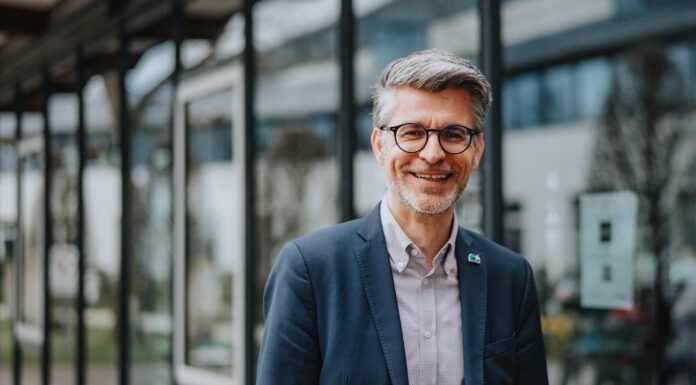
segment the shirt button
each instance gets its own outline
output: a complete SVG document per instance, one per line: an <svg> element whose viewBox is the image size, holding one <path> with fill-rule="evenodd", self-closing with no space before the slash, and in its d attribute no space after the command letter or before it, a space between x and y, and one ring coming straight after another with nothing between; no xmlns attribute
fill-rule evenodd
<svg viewBox="0 0 696 385"><path fill-rule="evenodd" d="M403 261L399 261L397 264L398 268L400 269L404 268L405 264L405 262Z"/></svg>
<svg viewBox="0 0 696 385"><path fill-rule="evenodd" d="M428 330L427 329L424 333L424 335L426 338L430 338L432 337L432 333Z"/></svg>
<svg viewBox="0 0 696 385"><path fill-rule="evenodd" d="M418 255L418 252L415 248L411 250L411 255L415 257L416 256Z"/></svg>

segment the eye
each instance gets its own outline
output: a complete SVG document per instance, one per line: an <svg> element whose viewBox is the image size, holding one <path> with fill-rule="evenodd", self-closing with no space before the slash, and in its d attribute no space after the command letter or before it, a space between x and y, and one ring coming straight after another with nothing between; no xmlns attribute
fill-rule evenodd
<svg viewBox="0 0 696 385"><path fill-rule="evenodd" d="M414 124L407 124L400 127L397 132L397 136L401 139L406 140L417 140L422 138L426 135L426 131L421 126Z"/></svg>
<svg viewBox="0 0 696 385"><path fill-rule="evenodd" d="M466 142L468 137L468 132L464 127L458 126L448 126L442 129L440 136L441 139L448 142Z"/></svg>

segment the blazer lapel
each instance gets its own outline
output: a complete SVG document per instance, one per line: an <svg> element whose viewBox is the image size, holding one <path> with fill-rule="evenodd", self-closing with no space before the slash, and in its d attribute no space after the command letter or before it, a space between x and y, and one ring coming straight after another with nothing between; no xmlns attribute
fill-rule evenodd
<svg viewBox="0 0 696 385"><path fill-rule="evenodd" d="M480 254L473 247L471 238L465 230L459 229L456 248L460 294L463 344L465 384L470 385L476 385L483 384L483 354L486 320L486 313L487 279L485 255Z"/></svg>
<svg viewBox="0 0 696 385"><path fill-rule="evenodd" d="M358 229L358 236L363 239L354 246L354 253L359 267L362 284L369 306L386 362L390 377L393 385L408 385L408 378L401 326L390 264L379 213L379 204L363 220Z"/></svg>

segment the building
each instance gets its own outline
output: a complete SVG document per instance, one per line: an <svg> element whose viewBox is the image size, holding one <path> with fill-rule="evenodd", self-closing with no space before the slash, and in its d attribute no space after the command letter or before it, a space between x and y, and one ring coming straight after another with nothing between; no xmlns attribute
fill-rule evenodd
<svg viewBox="0 0 696 385"><path fill-rule="evenodd" d="M369 149L371 84L388 61L419 49L438 47L479 60L481 19L474 1L361 0L263 1L215 0L0 0L0 228L4 246L0 252L0 383L100 384L251 383L262 322L260 307L263 284L279 246L295 236L367 211L383 196L384 184ZM502 88L504 243L527 257L536 270L553 383L596 384L686 383L696 375L694 282L696 205L693 116L696 96L696 4L686 0L509 0L501 2ZM634 249L618 270L608 262L605 275L630 277L630 307L591 308L582 304L583 227L582 200L586 193L649 186L657 180L657 205L645 190L635 188L639 201ZM632 152L630 169L639 168L647 154L663 160L642 175L643 184L631 185L616 167L616 154L642 143L666 144ZM458 212L461 224L481 230L481 189L474 177ZM645 124L646 105L662 112ZM656 97L635 101L641 87ZM660 132L650 142L635 132ZM678 142L668 142L666 133L678 133ZM627 133L611 142L608 132Z"/></svg>

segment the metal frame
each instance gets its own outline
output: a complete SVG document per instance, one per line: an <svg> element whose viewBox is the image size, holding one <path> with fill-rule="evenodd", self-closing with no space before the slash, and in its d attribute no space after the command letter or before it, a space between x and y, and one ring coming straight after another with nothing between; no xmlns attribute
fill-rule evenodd
<svg viewBox="0 0 696 385"><path fill-rule="evenodd" d="M488 114L484 131L486 135L486 149L483 156L482 169L482 185L481 198L483 210L482 226L485 234L492 240L499 243L503 243L503 212L504 208L503 197L502 142L502 115L501 111L502 103L502 53L500 34L500 0L479 0L480 24L480 40L482 70L490 82L494 98Z"/></svg>
<svg viewBox="0 0 696 385"><path fill-rule="evenodd" d="M82 46L78 46L76 50L77 94L78 103L77 140L79 154L77 184L77 203L78 227L76 240L78 252L78 273L76 313L77 318L75 367L76 373L76 385L82 385L86 384L86 368L85 363L87 359L86 350L86 327L85 312L86 308L85 291L85 274L87 265L85 251L84 178L84 172L86 156L86 141L85 108L83 91L86 83L86 74L85 61Z"/></svg>
<svg viewBox="0 0 696 385"><path fill-rule="evenodd" d="M129 302L130 294L130 258L131 236L130 232L131 224L131 182L130 178L131 168L131 146L130 123L125 79L129 68L130 54L129 50L130 46L129 38L126 33L125 25L122 20L119 24L119 61L118 65L119 79L119 130L121 157L121 241L120 245L121 251L119 284L118 343L118 372L119 384L126 385L130 384L130 306Z"/></svg>
<svg viewBox="0 0 696 385"><path fill-rule="evenodd" d="M244 240L245 262L245 273L246 279L244 289L244 329L245 385L251 385L255 384L255 375L256 363L254 331L255 327L256 306L255 301L257 271L256 266L256 223L254 169L254 161L256 152L255 141L255 124L256 56L254 47L253 6L257 0L244 0L243 6L245 42L245 46L243 54L243 72L244 134L244 162L243 166L244 174L244 221L245 236Z"/></svg>
<svg viewBox="0 0 696 385"><path fill-rule="evenodd" d="M246 332L246 322L240 322L240 327L233 331L235 340L240 341L242 346L236 350L240 353L235 357L234 367L239 369L239 375L229 376L190 366L185 362L186 324L186 293L185 270L186 266L187 196L186 192L187 164L186 142L188 137L186 123L185 107L188 102L220 91L232 90L235 95L234 99L239 102L232 106L233 132L233 160L238 163L240 171L246 169L247 161L245 143L250 134L244 130L246 118L243 68L238 64L232 63L183 80L176 91L174 150L174 191L175 201L174 232L175 236L174 255L175 263L174 286L175 329L174 334L174 367L175 381L181 385L244 385L249 377L245 366L247 362L248 336ZM245 310L244 304L247 296L247 282L250 278L242 273L234 282L233 313L242 314ZM241 272L247 272L245 243L240 242L238 252L241 259ZM246 194L240 194L238 201L234 203L235 209L229 216L237 212L245 212ZM244 173L240 172L239 186L244 183ZM239 239L245 239L245 233ZM248 233L248 229L243 230Z"/></svg>
<svg viewBox="0 0 696 385"><path fill-rule="evenodd" d="M339 133L340 185L340 203L341 221L347 221L355 218L354 201L354 169L353 165L356 148L356 116L354 84L355 74L354 66L355 44L355 19L352 0L341 0L340 29L339 39L340 89Z"/></svg>
<svg viewBox="0 0 696 385"><path fill-rule="evenodd" d="M16 167L15 171L16 181L16 205L17 209L16 220L16 234L14 246L14 278L14 289L12 305L13 313L13 325L17 325L21 320L21 311L19 297L21 286L20 278L21 274L20 266L21 262L20 256L21 252L21 228L22 224L19 209L21 205L20 185L21 165L19 153L19 144L23 135L21 115L23 110L22 105L21 85L18 82L15 86L15 115L16 119L15 138L15 143ZM13 351L13 385L21 385L22 363L22 349L20 335L16 327L12 327Z"/></svg>
<svg viewBox="0 0 696 385"><path fill-rule="evenodd" d="M43 330L44 337L42 346L41 373L42 380L44 385L50 384L51 380L51 359L52 355L51 348L52 342L51 337L52 313L51 308L52 300L50 286L51 277L50 266L52 243L53 245L51 209L52 176L51 135L51 131L49 115L48 104L51 94L51 83L49 66L45 64L42 71L43 72L42 99L43 99L42 112L44 123L43 132L44 150L44 234L43 277L44 281L43 308L44 317Z"/></svg>

